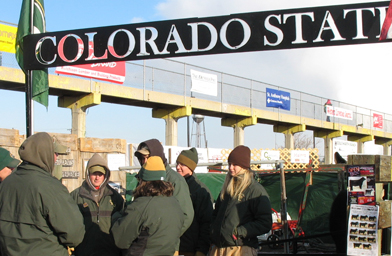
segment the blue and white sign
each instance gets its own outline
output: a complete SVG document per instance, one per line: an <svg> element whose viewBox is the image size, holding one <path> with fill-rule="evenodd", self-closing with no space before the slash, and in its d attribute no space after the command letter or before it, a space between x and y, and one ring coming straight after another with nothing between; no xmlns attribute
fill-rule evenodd
<svg viewBox="0 0 392 256"><path fill-rule="evenodd" d="M267 88L266 89L266 106L269 107L279 108L290 111L290 94L291 93L278 90Z"/></svg>

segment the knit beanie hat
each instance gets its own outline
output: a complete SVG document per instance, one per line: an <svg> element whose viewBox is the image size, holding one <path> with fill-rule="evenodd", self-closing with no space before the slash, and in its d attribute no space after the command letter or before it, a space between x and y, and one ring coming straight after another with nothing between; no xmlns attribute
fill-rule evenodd
<svg viewBox="0 0 392 256"><path fill-rule="evenodd" d="M181 151L181 152L177 159L177 162L187 166L188 167L193 171L197 167L198 159L198 153L196 149L197 148L192 147L191 149Z"/></svg>
<svg viewBox="0 0 392 256"><path fill-rule="evenodd" d="M166 170L162 160L161 157L157 156L152 156L148 158L146 162L140 170L138 174L138 176L141 180L148 181L155 181L160 180L164 181L166 177Z"/></svg>
<svg viewBox="0 0 392 256"><path fill-rule="evenodd" d="M229 155L228 160L229 163L240 166L245 169L250 169L251 153L250 149L248 147L241 145L233 149Z"/></svg>

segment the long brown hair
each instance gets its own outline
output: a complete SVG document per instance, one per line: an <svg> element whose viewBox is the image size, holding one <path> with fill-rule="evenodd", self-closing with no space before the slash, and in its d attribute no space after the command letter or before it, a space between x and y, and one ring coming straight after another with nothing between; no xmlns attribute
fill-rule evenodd
<svg viewBox="0 0 392 256"><path fill-rule="evenodd" d="M253 173L251 170L242 168L239 173L238 173L234 176L232 176L228 173L226 176L220 195L221 200L225 199L224 198L224 195L227 194L231 197L233 198L240 199L240 196L249 185L250 185L253 178Z"/></svg>
<svg viewBox="0 0 392 256"><path fill-rule="evenodd" d="M170 182L157 180L155 181L146 181L140 180L138 185L135 189L133 193L134 198L136 199L137 197L146 196L165 196L169 197L173 195L174 188L172 184Z"/></svg>

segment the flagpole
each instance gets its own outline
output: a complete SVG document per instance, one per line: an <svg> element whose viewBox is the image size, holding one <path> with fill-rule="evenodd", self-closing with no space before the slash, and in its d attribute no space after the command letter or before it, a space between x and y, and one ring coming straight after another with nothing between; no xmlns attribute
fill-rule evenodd
<svg viewBox="0 0 392 256"><path fill-rule="evenodd" d="M26 79L26 131L26 136L28 137L32 135L34 131L33 122L33 109L32 88L32 70L27 70ZM30 34L34 34L34 21L33 23L34 15L34 0L31 0L30 3Z"/></svg>
<svg viewBox="0 0 392 256"><path fill-rule="evenodd" d="M32 124L33 112L32 92L32 86L31 88L32 80L32 72L31 70L27 70L27 73L25 77L26 79L26 88L25 92L26 96L26 136L28 137L32 135L33 133L33 128Z"/></svg>

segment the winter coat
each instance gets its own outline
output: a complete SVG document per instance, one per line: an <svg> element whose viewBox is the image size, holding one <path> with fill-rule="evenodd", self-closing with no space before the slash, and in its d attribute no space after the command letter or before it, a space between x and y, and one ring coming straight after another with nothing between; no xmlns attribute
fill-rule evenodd
<svg viewBox="0 0 392 256"><path fill-rule="evenodd" d="M163 161L166 167L166 181L170 182L174 187L174 191L173 196L176 197L180 204L180 206L185 216L184 225L181 231L181 235L187 230L193 221L194 213L187 183L182 176L172 169L170 167L167 163L167 159L165 157L163 147L159 141L155 139L151 139L144 142L139 145L139 150L143 143L149 147L150 151L150 156L159 156Z"/></svg>
<svg viewBox="0 0 392 256"><path fill-rule="evenodd" d="M86 174L86 179L79 188L75 189L71 194L72 197L78 205L80 211L83 215L86 233L83 241L79 246L75 248L75 256L85 256L92 255L96 256L100 255L105 256L112 256L120 255L120 250L115 246L113 238L110 233L111 223L111 218L113 214L122 210L124 204L124 200L118 192L108 185L108 183L110 176L110 171L105 160L98 154L94 154L92 158L88 162ZM98 190L90 183L89 173L89 168L96 165L99 165L105 168L106 172L104 181Z"/></svg>
<svg viewBox="0 0 392 256"><path fill-rule="evenodd" d="M240 200L232 198L226 193L223 200L219 197L216 203L213 215L213 221L211 233L211 242L219 248L233 246L247 246L255 248L258 248L258 241L257 236L264 234L270 231L272 226L271 206L268 195L264 187L253 179L250 186L244 190L243 196ZM233 236L236 232L238 240L235 240Z"/></svg>
<svg viewBox="0 0 392 256"><path fill-rule="evenodd" d="M181 236L180 241L180 252L193 252L200 251L206 255L209 249L210 245L210 227L212 219L213 207L213 202L212 195L207 186L203 183L197 178L196 174L185 178L188 185L193 205L194 213L194 217L193 221L191 225L185 233Z"/></svg>
<svg viewBox="0 0 392 256"><path fill-rule="evenodd" d="M112 231L116 245L120 248L126 250L122 255L127 255L137 256L141 255L146 256L169 255L173 255L177 249L178 241L185 217L181 210L179 203L175 197L155 196L143 196L135 199L125 210L125 215L113 224Z"/></svg>
<svg viewBox="0 0 392 256"><path fill-rule="evenodd" d="M57 256L68 256L67 248L76 246L83 240L84 232L83 218L77 206L70 196L65 186L50 174L54 167L54 150L52 137L46 133L38 133L27 138L18 151L23 162L14 172L3 181L0 187L0 254L10 256L46 255Z"/></svg>

